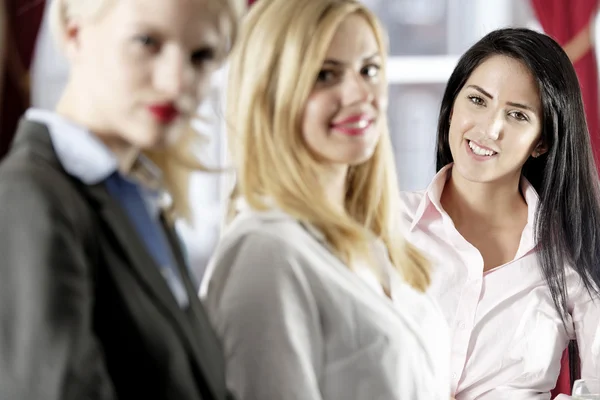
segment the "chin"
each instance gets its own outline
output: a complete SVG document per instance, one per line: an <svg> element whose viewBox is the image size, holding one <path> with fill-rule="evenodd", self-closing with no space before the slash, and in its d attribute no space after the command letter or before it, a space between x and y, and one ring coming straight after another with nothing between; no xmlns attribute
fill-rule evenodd
<svg viewBox="0 0 600 400"><path fill-rule="evenodd" d="M467 167L461 163L456 163L455 161L453 168L453 173L457 172L463 179L470 182L479 183L488 183L495 182L501 180L504 175L500 174L493 168L483 168Z"/></svg>
<svg viewBox="0 0 600 400"><path fill-rule="evenodd" d="M356 166L364 163L368 161L372 158L373 154L372 150L371 152L366 152L359 155L355 155L354 157L349 157L345 163L351 166Z"/></svg>
<svg viewBox="0 0 600 400"><path fill-rule="evenodd" d="M150 128L145 128L147 129L142 129L138 132L136 132L136 135L131 138L131 143L138 148L144 150L158 150L167 146L167 139L165 133L158 130Z"/></svg>

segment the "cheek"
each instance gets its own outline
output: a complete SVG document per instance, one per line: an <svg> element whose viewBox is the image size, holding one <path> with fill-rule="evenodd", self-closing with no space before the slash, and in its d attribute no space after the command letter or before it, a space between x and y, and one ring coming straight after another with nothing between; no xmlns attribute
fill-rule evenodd
<svg viewBox="0 0 600 400"><path fill-rule="evenodd" d="M449 139L451 146L456 144L461 141L466 128L464 123L453 118L449 126Z"/></svg>
<svg viewBox="0 0 600 400"><path fill-rule="evenodd" d="M381 112L386 112L388 108L389 98L388 91L385 85L381 82L376 85L374 89L374 104L375 108Z"/></svg>
<svg viewBox="0 0 600 400"><path fill-rule="evenodd" d="M468 132L472 130L478 125L477 116L472 113L466 112L462 110L460 106L457 106L453 111L451 115L450 122L450 139L454 138L456 140L461 140L464 135Z"/></svg>
<svg viewBox="0 0 600 400"><path fill-rule="evenodd" d="M141 61L132 57L124 56L119 57L115 57L115 66L111 74L112 80L120 84L122 88L128 88L128 90L138 88L144 84L148 85L152 85L152 73L147 60Z"/></svg>
<svg viewBox="0 0 600 400"><path fill-rule="evenodd" d="M303 117L303 134L308 140L308 136L318 135L326 131L334 115L331 97L321 93L317 93L310 96L307 101L306 104Z"/></svg>
<svg viewBox="0 0 600 400"><path fill-rule="evenodd" d="M514 140L512 146L515 152L522 152L524 158L529 157L537 145L540 139L540 135L538 135L533 132L529 133L525 132L515 132L514 136L518 140Z"/></svg>
<svg viewBox="0 0 600 400"><path fill-rule="evenodd" d="M215 70L211 70L207 72L197 72L198 75L194 78L195 86L196 90L191 94L192 96L191 100L198 106L208 97L213 86L212 85L213 81L212 80Z"/></svg>

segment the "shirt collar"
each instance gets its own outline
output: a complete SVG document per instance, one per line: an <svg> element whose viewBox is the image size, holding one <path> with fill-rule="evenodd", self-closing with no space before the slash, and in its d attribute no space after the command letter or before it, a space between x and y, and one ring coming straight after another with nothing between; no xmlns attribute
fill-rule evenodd
<svg viewBox="0 0 600 400"><path fill-rule="evenodd" d="M162 173L156 165L138 151L132 151L118 159L112 151L95 135L86 128L74 122L69 120L54 112L35 108L31 108L25 113L25 118L31 121L41 123L47 126L54 149L61 164L66 171L86 184L91 185L101 182L117 171L123 176L131 179L141 184L146 188L159 191L163 188Z"/></svg>
<svg viewBox="0 0 600 400"><path fill-rule="evenodd" d="M441 169L434 177L429 186L428 186L415 214L415 216L410 226L410 231L414 230L423 217L429 206L434 206L439 213L443 215L443 209L440 201L442 192L449 177L449 172L452 168L452 164L449 164Z"/></svg>
<svg viewBox="0 0 600 400"><path fill-rule="evenodd" d="M428 208L432 206L436 209L441 219L446 214L441 205L441 195L450 174L453 164L449 164L441 169L435 176L426 190L424 195L419 204L413 220L410 226L412 232L422 220ZM528 206L528 211L527 224L523 232L520 245L517 254L517 258L529 251L533 247L534 241L534 231L535 217L539 202L539 197L533 185L523 176L520 183L521 191Z"/></svg>

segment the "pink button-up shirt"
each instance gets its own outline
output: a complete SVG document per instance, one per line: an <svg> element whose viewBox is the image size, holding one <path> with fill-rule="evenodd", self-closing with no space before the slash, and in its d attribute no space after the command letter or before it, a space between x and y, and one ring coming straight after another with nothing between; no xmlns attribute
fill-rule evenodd
<svg viewBox="0 0 600 400"><path fill-rule="evenodd" d="M440 170L426 191L401 193L404 204L403 217L407 239L424 252L433 264L431 294L439 303L451 329L451 386L457 400L548 400L557 380L561 363L561 356L570 339L577 339L581 355L582 378L600 378L600 298L592 299L573 270L566 266L568 313L566 330L555 308L547 285L541 273L534 241L534 217L538 202L537 192L525 178L522 182L522 188L528 207L528 219L514 260L485 273L483 258L477 249L463 238L439 202L452 166Z"/></svg>

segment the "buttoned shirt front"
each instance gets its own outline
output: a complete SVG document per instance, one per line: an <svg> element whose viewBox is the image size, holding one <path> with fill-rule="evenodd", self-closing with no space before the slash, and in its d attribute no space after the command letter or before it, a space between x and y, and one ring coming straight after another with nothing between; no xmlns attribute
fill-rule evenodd
<svg viewBox="0 0 600 400"><path fill-rule="evenodd" d="M457 400L548 400L559 375L562 354L571 339L576 339L580 350L582 377L600 379L600 299L592 298L573 269L565 265L568 313L565 327L555 307L548 287L542 275L534 235L534 218L539 200L536 191L525 178L521 183L521 189L528 206L528 220L522 234L518 251L512 261L484 273L484 261L479 251L462 237L441 205L440 198L451 169L449 165L438 173L426 191L402 193L404 208L402 214L408 240L424 252L433 264L432 284L429 291L441 307L451 330L451 384Z"/></svg>

